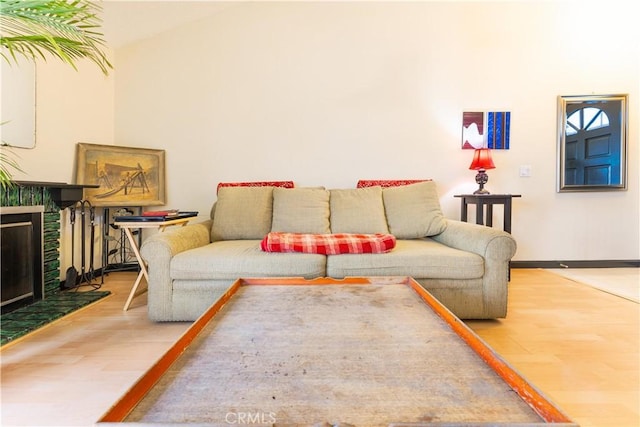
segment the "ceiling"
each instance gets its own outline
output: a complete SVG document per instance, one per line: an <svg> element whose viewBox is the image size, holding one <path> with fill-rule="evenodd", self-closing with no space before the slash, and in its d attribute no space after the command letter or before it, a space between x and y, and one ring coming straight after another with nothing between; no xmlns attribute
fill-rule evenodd
<svg viewBox="0 0 640 427"><path fill-rule="evenodd" d="M240 4L236 1L224 1L208 0L192 1L170 0L105 0L100 3L103 10L102 17L103 21L102 29L108 46L113 49L153 36L184 24L204 18L231 6Z"/></svg>

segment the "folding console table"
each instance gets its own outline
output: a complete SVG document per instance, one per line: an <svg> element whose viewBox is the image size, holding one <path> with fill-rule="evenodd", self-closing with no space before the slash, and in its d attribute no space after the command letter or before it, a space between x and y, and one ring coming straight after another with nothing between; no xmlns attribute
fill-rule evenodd
<svg viewBox="0 0 640 427"><path fill-rule="evenodd" d="M154 228L158 228L160 232L164 231L167 227L176 225L185 226L193 217L197 216L197 212L186 212L170 218L165 217L123 216L115 218L114 225L122 228L125 232L140 268L140 271L133 285L123 310L127 311L132 301L136 294L139 285L143 277L148 281L148 272L145 263L140 254L140 249L137 242L132 233L131 229ZM144 293L146 289L140 293Z"/></svg>

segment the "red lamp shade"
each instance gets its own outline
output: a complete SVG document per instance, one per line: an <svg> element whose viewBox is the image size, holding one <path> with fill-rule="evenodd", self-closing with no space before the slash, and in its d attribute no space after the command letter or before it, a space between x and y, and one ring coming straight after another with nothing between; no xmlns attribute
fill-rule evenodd
<svg viewBox="0 0 640 427"><path fill-rule="evenodd" d="M484 170L496 168L492 160L490 150L487 148L481 148L475 150L473 159L469 169L474 170Z"/></svg>

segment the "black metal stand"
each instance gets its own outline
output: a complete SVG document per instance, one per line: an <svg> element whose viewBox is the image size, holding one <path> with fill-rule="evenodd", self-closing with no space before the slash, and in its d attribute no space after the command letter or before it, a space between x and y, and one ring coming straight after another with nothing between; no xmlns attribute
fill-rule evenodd
<svg viewBox="0 0 640 427"><path fill-rule="evenodd" d="M108 208L104 208L103 236L102 265L103 263L102 271L104 275L110 272L127 271L139 271L139 266L134 253L129 244L124 230L114 224L113 216L126 215L138 215L142 213L142 207L125 207L118 208L113 212ZM140 231L138 230L133 232L137 236L138 242L138 246L140 246L142 237Z"/></svg>
<svg viewBox="0 0 640 427"><path fill-rule="evenodd" d="M100 284L94 283L97 275L94 265L95 249L95 207L87 200L81 200L69 206L71 233L71 265L67 270L64 284L64 288L69 289L76 289L82 286L91 286L95 289L99 289L104 282L103 277ZM80 217L80 237L81 251L80 255L81 263L81 269L79 273L75 267L75 230L78 214ZM89 245L88 264L87 261L87 243ZM87 242L87 228L89 228L89 239Z"/></svg>

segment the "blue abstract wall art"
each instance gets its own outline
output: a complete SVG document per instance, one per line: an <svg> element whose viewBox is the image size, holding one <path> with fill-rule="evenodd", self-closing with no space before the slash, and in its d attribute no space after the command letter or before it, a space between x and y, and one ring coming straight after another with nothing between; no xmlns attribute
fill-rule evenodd
<svg viewBox="0 0 640 427"><path fill-rule="evenodd" d="M463 112L462 145L462 149L475 149L479 148L502 149L509 149L510 141L510 132L511 112Z"/></svg>

